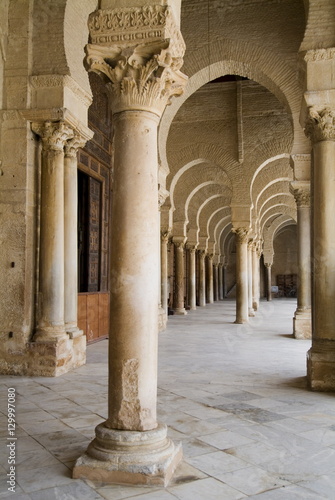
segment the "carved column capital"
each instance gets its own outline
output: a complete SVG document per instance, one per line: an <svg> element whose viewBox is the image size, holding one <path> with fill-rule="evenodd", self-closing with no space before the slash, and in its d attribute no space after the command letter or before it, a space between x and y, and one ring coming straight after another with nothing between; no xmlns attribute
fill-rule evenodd
<svg viewBox="0 0 335 500"><path fill-rule="evenodd" d="M316 106L310 106L308 110L305 127L305 132L306 136L310 138L313 143L329 140L335 141L335 111L327 107L322 108L322 109Z"/></svg>
<svg viewBox="0 0 335 500"><path fill-rule="evenodd" d="M47 121L43 123L32 123L32 128L33 132L40 136L42 140L43 148L45 150L60 152L64 152L64 146L68 140L74 137L74 133L72 128L67 125L63 121L55 122Z"/></svg>
<svg viewBox="0 0 335 500"><path fill-rule="evenodd" d="M272 263L264 263L265 267L267 268L271 268L272 267Z"/></svg>
<svg viewBox="0 0 335 500"><path fill-rule="evenodd" d="M199 250L199 255L200 259L204 260L207 254L206 250Z"/></svg>
<svg viewBox="0 0 335 500"><path fill-rule="evenodd" d="M75 132L74 137L68 140L65 144L65 156L69 157L73 157L76 158L79 147L80 148L84 147L87 141L87 140L82 137L79 133Z"/></svg>
<svg viewBox="0 0 335 500"><path fill-rule="evenodd" d="M240 243L247 243L248 241L248 239L249 229L244 227L240 227L238 228L233 228L232 230L236 235L237 241Z"/></svg>
<svg viewBox="0 0 335 500"><path fill-rule="evenodd" d="M167 244L169 240L171 234L170 231L166 230L168 231L161 231L161 241L162 243L166 243Z"/></svg>
<svg viewBox="0 0 335 500"><path fill-rule="evenodd" d="M183 63L183 57L185 50L185 45L180 31L175 23L171 10L168 6L155 5L153 6L129 7L114 9L99 10L91 14L89 18L89 27L91 43L86 46L86 66L89 71L93 71L103 76L111 93L113 112L116 113L127 110L145 110L153 112L160 117L172 96L181 94L188 78L179 71Z"/></svg>
<svg viewBox="0 0 335 500"><path fill-rule="evenodd" d="M290 185L290 190L294 197L298 208L305 207L310 207L310 183L308 182L299 182L293 181Z"/></svg>
<svg viewBox="0 0 335 500"><path fill-rule="evenodd" d="M187 244L187 249L188 249L190 253L195 255L196 250L196 246L195 245Z"/></svg>

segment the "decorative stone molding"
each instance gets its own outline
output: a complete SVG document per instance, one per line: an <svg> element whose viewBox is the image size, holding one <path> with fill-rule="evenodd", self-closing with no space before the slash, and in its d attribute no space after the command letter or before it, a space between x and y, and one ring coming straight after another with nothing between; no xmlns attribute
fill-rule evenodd
<svg viewBox="0 0 335 500"><path fill-rule="evenodd" d="M335 47L329 47L331 48L314 49L308 50L305 54L303 59L307 62L325 60L334 59L335 57Z"/></svg>
<svg viewBox="0 0 335 500"><path fill-rule="evenodd" d="M59 152L63 152L67 140L74 138L74 133L71 127L67 126L64 121L57 122L53 122L47 121L44 123L32 123L32 129L35 133L41 137L44 150L49 150Z"/></svg>
<svg viewBox="0 0 335 500"><path fill-rule="evenodd" d="M232 231L233 232L236 234L237 240L240 243L247 243L248 241L249 229L244 227L240 227L238 228L233 228Z"/></svg>
<svg viewBox="0 0 335 500"><path fill-rule="evenodd" d="M128 110L145 110L153 112L160 116L173 95L182 95L187 78L184 74L179 71L183 63L183 58L185 47L181 34L176 25L169 7L157 5L132 8L102 10L92 13L89 20L89 24L91 43L86 46L86 64L88 71L93 71L107 79L108 85L112 97L113 113Z"/></svg>
<svg viewBox="0 0 335 500"><path fill-rule="evenodd" d="M84 147L87 141L80 134L76 133L75 133L74 137L67 141L65 145L65 156L72 157L76 158L78 150L78 149Z"/></svg>
<svg viewBox="0 0 335 500"><path fill-rule="evenodd" d="M271 268L272 267L272 263L266 262L264 264L266 268Z"/></svg>
<svg viewBox="0 0 335 500"><path fill-rule="evenodd" d="M115 9L98 10L90 15L88 25L92 44L111 44L124 45L128 46L134 44L160 41L163 39L171 39L170 50L175 58L181 57L180 54L185 52L185 44L180 31L177 27L173 18L172 12L168 6L158 5L153 5L149 6L121 8Z"/></svg>
<svg viewBox="0 0 335 500"><path fill-rule="evenodd" d="M33 89L38 89L62 87L68 87L87 108L92 104L92 96L76 83L74 79L68 75L60 75L52 74L50 75L38 75L30 77L30 83Z"/></svg>
<svg viewBox="0 0 335 500"><path fill-rule="evenodd" d="M312 141L314 143L327 140L335 140L335 111L327 107L322 109L316 107L316 106L312 106L308 108L308 113L306 121L305 129L305 133Z"/></svg>

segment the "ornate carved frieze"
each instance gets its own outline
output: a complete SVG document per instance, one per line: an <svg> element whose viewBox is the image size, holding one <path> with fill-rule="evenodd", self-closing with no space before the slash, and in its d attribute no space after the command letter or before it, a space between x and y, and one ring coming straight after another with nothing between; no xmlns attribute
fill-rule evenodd
<svg viewBox="0 0 335 500"><path fill-rule="evenodd" d="M308 107L308 115L306 121L305 130L305 134L311 139L313 143L328 140L335 140L335 110L328 108L319 109L315 106Z"/></svg>
<svg viewBox="0 0 335 500"><path fill-rule="evenodd" d="M57 122L53 122L47 121L43 123L32 123L32 129L35 133L41 137L44 150L48 150L60 152L63 152L66 142L74 137L74 132L72 128L67 125L63 121Z"/></svg>
<svg viewBox="0 0 335 500"><path fill-rule="evenodd" d="M112 108L114 113L126 110L147 110L161 115L172 96L181 94L188 78L179 71L182 65L185 46L180 32L175 24L172 14L167 6L156 5L152 6L96 11L90 17L89 24L91 43L86 46L86 65L88 70L97 73L107 81L112 99Z"/></svg>
<svg viewBox="0 0 335 500"><path fill-rule="evenodd" d="M99 10L91 14L88 23L91 41L94 44L103 45L107 45L115 44L121 46L156 42L165 39L171 39L170 50L173 57L181 57L185 50L185 44L180 31L177 27L173 18L172 12L168 6L158 5L153 5L149 6Z"/></svg>

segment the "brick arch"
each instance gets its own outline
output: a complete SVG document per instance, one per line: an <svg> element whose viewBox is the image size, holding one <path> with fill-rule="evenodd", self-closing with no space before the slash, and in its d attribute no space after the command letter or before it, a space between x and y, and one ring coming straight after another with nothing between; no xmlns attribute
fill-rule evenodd
<svg viewBox="0 0 335 500"><path fill-rule="evenodd" d="M254 208L253 208L255 215L256 216L257 216L258 210L258 204L263 194L266 196L266 192L273 189L276 190L277 188L275 185L280 183L284 185L289 183L293 179L290 177L279 177L275 179L274 179L266 184L257 195L256 199L255 200L253 199ZM289 192L289 187L287 187L287 190L282 192Z"/></svg>
<svg viewBox="0 0 335 500"><path fill-rule="evenodd" d="M273 243L275 237L278 232L285 227L296 223L289 214L283 214L273 220L269 227L263 231L263 252L266 262L272 263L273 259L274 252Z"/></svg>
<svg viewBox="0 0 335 500"><path fill-rule="evenodd" d="M170 126L177 112L187 98L203 85L214 79L226 74L235 74L249 78L264 86L276 96L285 106L292 118L293 126L294 142L291 153L310 151L310 145L303 132L299 123L300 106L302 94L302 90L297 83L296 73L276 54L263 47L240 40L226 39L211 43L210 49L212 64L208 67L208 46L188 54L188 65L192 70L184 95L173 101L172 105L167 108L162 118L159 135L159 151L162 162L167 166L166 144Z"/></svg>

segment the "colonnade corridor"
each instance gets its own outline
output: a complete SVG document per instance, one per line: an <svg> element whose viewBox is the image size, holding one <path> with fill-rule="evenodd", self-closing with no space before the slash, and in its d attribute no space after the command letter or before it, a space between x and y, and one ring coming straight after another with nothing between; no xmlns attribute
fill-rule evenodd
<svg viewBox="0 0 335 500"><path fill-rule="evenodd" d="M71 470L75 461L84 451L94 436L94 426L107 417L107 340L88 346L87 364L57 378L2 376L4 399L8 386L16 389L17 482L16 495L9 493L0 498L16 498L20 500L42 500L65 499L96 500L100 499L117 500L132 498L150 500L230 500L246 498L269 499L333 499L335 488L335 394L310 392L306 387L306 356L311 340L295 340L292 335L292 319L296 306L295 299L276 299L271 302L262 301L256 317L250 319L250 324L235 325L235 302L228 300L213 303L183 316L170 316L167 329L159 335L158 401L159 421L166 422L173 442L182 441L184 458L167 488L93 484L71 478ZM2 453L1 464L2 476L1 493L7 491L5 471L7 457ZM2 435L7 435L7 415L1 413Z"/></svg>

